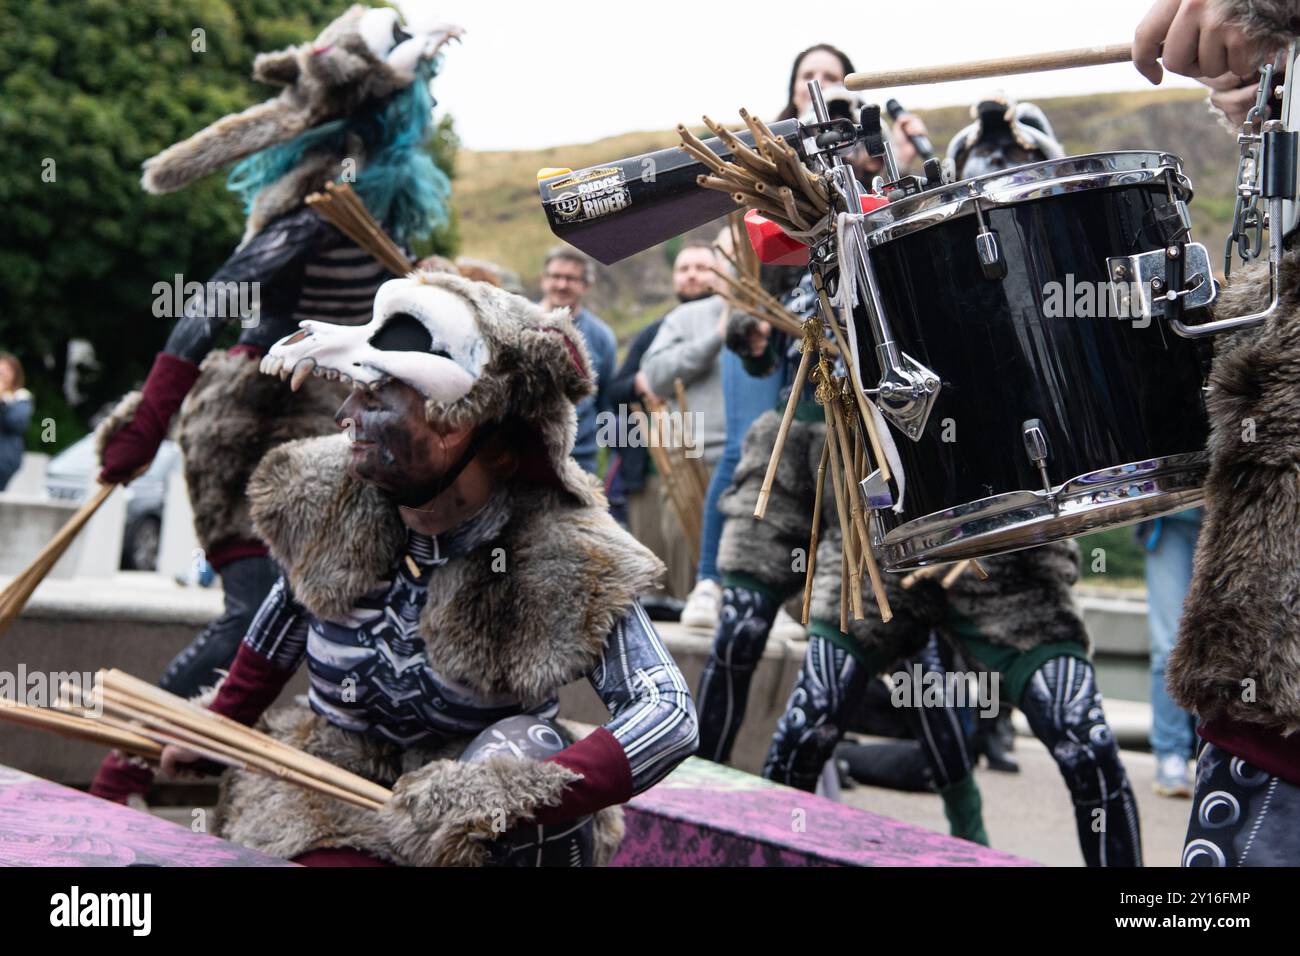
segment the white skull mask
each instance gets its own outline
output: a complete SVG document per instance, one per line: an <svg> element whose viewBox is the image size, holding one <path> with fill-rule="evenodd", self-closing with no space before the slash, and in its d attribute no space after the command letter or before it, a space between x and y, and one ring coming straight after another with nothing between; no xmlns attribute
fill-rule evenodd
<svg viewBox="0 0 1300 956"><path fill-rule="evenodd" d="M294 391L312 374L370 390L396 379L414 388L431 401L450 404L466 395L482 373L489 351L468 303L456 294L409 277L384 282L376 295L372 320L364 326L343 326L325 322L302 321L298 331L274 344L261 362L261 371L289 380Z"/></svg>

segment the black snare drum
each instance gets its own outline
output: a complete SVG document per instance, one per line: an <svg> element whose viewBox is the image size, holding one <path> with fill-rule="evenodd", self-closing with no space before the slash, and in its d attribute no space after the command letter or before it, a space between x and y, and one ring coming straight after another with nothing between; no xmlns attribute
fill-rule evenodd
<svg viewBox="0 0 1300 956"><path fill-rule="evenodd" d="M906 476L902 512L874 511L874 535L882 564L892 570L1005 552L1161 515L1198 504L1206 465L1207 422L1202 387L1208 364L1207 346L1176 336L1161 316L1133 317L1113 296L1133 287L1113 281L1139 278L1159 294L1160 262L1191 189L1175 157L1155 152L1117 152L1050 160L954 184L893 203L865 218L866 246L885 324L902 353L934 373L942 385L914 441L891 428ZM880 379L876 345L861 307L854 322L864 386ZM1206 257L1199 291L1183 300L1190 307L1203 307L1214 294Z"/></svg>

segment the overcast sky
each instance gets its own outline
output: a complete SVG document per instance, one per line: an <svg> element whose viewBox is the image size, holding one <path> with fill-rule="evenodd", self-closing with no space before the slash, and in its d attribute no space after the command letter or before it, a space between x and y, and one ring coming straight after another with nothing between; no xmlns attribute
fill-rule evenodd
<svg viewBox="0 0 1300 956"><path fill-rule="evenodd" d="M460 24L468 31L462 45L449 49L433 89L441 107L453 113L464 145L473 149L523 149L584 142L631 131L669 129L679 122L697 123L702 113L729 123L742 105L770 120L782 108L793 54L817 42L830 42L844 49L859 70L899 68L1131 41L1134 27L1150 6L1150 0L989 0L883 3L878 0L801 0L797 3L646 0L558 3L511 0L411 0L421 13ZM910 108L968 104L988 91L1001 89L1020 99L1151 87L1128 63L1068 71L880 91L880 102L893 95ZM1165 85L1194 86L1193 80L1176 77Z"/></svg>

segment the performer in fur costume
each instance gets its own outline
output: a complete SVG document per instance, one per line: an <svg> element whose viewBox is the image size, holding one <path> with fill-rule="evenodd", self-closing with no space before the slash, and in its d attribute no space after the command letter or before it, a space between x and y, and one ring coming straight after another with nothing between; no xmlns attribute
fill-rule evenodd
<svg viewBox="0 0 1300 956"><path fill-rule="evenodd" d="M1182 862L1184 866L1300 866L1300 591L1300 260L1293 232L1284 237L1285 254L1279 272L1279 310L1261 326L1217 337L1207 396L1210 432L1204 516L1177 642L1167 664L1167 683L1173 700L1199 717L1198 735L1203 738ZM1153 82L1159 83L1164 70L1210 80L1211 103L1239 125L1256 99L1257 67L1300 36L1300 4L1293 0L1213 0L1205 5L1164 0L1153 6L1136 31L1133 48L1135 66ZM1267 266L1262 262L1235 272L1213 307L1220 320L1266 309L1270 296Z"/></svg>
<svg viewBox="0 0 1300 956"><path fill-rule="evenodd" d="M268 347L306 319L351 324L367 321L376 290L390 273L303 201L331 180L346 180L399 244L428 233L444 215L449 183L424 149L432 127L431 82L440 47L460 31L447 25L410 33L394 9L354 6L328 26L315 41L255 58L253 78L284 88L277 97L219 121L145 162L143 184L150 193L170 192L237 160L229 185L247 201L249 218L241 244L206 286L208 293L190 299L140 390L125 397L97 433L102 481L125 482L150 463L179 408L179 437L197 537L207 560L222 576L225 610L166 668L160 686L185 697L194 694L227 665L279 572L252 527L245 490L251 472L268 451L288 440L333 432L333 414L345 393L336 383L314 378L298 389L258 373L258 362ZM117 800L148 790L149 773L109 758L91 791ZM251 317L224 314L236 284L251 284L261 309ZM241 327L234 347L216 348L217 340L237 318Z"/></svg>
<svg viewBox="0 0 1300 956"><path fill-rule="evenodd" d="M797 407L763 520L752 517L780 421L777 411L768 412L751 426L731 488L719 504L727 516L718 563L724 571L724 610L698 694L702 756L726 760L743 717L747 688L778 607L804 587L805 572L794 557L808 547L812 520L820 521L807 652L801 672L762 769L764 776L811 791L845 730L845 721L867 682L907 661L930 673L953 669L955 647L967 665L1000 674L1000 700L1020 707L1056 760L1073 799L1082 854L1089 865L1140 865L1141 850L1136 803L1106 719L1089 656L1089 640L1069 589L1078 577L1078 546L1068 541L985 560L990 579L964 574L946 591L932 578L903 590L900 575L884 575L894 619L886 625L873 613L839 631L842 545L834 513L813 516L816 474L826 433L823 413L808 398ZM912 707L907 714L935 775L953 834L987 844L979 793L960 724L952 708ZM958 134L948 154L978 158L984 173L990 161L1008 161L1024 121L1032 118L1034 133L1020 132L1045 153L1061 155L1045 117L1029 105L997 99L973 109L977 124ZM781 351L788 371L798 361L797 345L778 333L757 329L751 317L735 316L727 341L771 368ZM811 315L812 290L806 287L793 298ZM946 643L931 643L936 630Z"/></svg>
<svg viewBox="0 0 1300 956"><path fill-rule="evenodd" d="M225 783L219 809L222 836L267 852L308 862L382 862L406 865L574 865L606 861L617 843L621 817L615 806L655 783L696 748L695 713L683 678L636 599L662 571L662 564L610 518L599 485L570 458L576 427L574 404L593 388L585 345L566 312L546 313L523 298L455 275L420 273L381 286L371 324L356 329L311 322L270 349L261 367L272 376L289 369L295 383L318 377L353 385L336 417L348 434L286 443L266 454L248 486L254 523L284 572L262 607L210 707L252 725L305 660L312 678L308 701L268 714L265 726L278 738L394 789L396 797L381 813L360 810L269 777L234 771ZM556 718L558 689L585 675L614 717L577 744ZM163 767L186 755L169 749Z"/></svg>

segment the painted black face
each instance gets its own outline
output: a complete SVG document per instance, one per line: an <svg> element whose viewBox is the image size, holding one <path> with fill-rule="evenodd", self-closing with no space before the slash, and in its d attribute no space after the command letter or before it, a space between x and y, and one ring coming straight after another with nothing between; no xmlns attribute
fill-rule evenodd
<svg viewBox="0 0 1300 956"><path fill-rule="evenodd" d="M456 434L444 435L433 428L425 419L425 400L415 389L395 379L373 391L353 389L335 416L336 423L347 432L352 440L350 470L355 477L373 484L391 495L400 503L415 506L425 503L431 495L427 492L455 461L455 449L449 449L448 442L456 439Z"/></svg>

